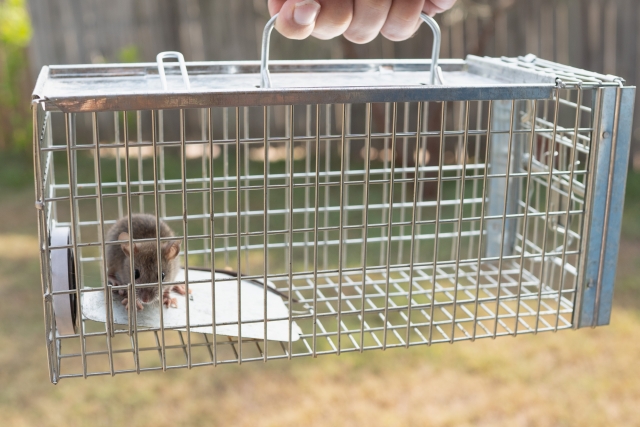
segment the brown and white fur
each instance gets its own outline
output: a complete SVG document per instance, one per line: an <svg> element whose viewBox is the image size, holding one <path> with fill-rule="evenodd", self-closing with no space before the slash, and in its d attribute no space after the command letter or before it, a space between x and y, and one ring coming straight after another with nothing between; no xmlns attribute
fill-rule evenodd
<svg viewBox="0 0 640 427"><path fill-rule="evenodd" d="M178 256L180 251L180 240L174 240L161 242L159 258L156 241L142 242L135 242L135 239L156 239L156 217L148 214L132 214L131 219L132 236L134 240L132 246L135 284L158 283L158 258L161 259L162 282L174 282L180 267ZM107 233L106 242L121 241L127 241L118 245L107 245L107 253L108 279L114 287L129 284L131 280L129 234L129 222L128 217L123 217L116 222ZM138 310L143 310L145 304L153 304L159 300L158 285L146 287L136 288L136 306ZM186 294L184 285L163 285L162 302L168 307L177 307L177 298L171 298L170 292L175 291L182 295ZM160 238L173 237L174 233L166 223L160 220ZM119 294L124 296L122 304L128 307L128 296L126 290L118 290Z"/></svg>

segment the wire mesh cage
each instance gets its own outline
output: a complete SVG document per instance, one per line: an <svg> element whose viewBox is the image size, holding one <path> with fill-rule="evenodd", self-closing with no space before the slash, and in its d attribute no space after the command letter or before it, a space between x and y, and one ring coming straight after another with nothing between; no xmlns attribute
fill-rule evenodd
<svg viewBox="0 0 640 427"><path fill-rule="evenodd" d="M437 60L438 36L432 60L268 61L270 23L265 31L262 62L185 63L179 53L160 54L157 64L44 66L33 94L34 154L45 326L51 380L223 364L411 346L603 325L610 319L635 91L621 79L571 68L532 57ZM108 258L110 246L132 254L126 281L114 281ZM181 270L169 283L161 272L164 246L179 243ZM153 287L160 292L182 284L186 295L172 294L174 305L157 299L137 309L139 290ZM164 235L136 236L133 214L151 214L157 231L164 222L174 232ZM111 228L124 217L133 233L109 239ZM156 273L151 283L138 281L137 270L152 266ZM150 251L153 261L145 261L137 247ZM179 62L163 62L173 55Z"/></svg>

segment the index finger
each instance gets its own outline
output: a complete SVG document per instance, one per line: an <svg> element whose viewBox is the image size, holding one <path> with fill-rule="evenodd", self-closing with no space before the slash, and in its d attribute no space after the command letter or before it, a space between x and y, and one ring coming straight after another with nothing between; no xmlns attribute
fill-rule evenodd
<svg viewBox="0 0 640 427"><path fill-rule="evenodd" d="M268 0L268 9L271 16L275 15L273 14L279 13L286 0Z"/></svg>
<svg viewBox="0 0 640 427"><path fill-rule="evenodd" d="M456 0L426 0L423 9L423 11L432 17L438 13L441 13L451 8L456 2Z"/></svg>

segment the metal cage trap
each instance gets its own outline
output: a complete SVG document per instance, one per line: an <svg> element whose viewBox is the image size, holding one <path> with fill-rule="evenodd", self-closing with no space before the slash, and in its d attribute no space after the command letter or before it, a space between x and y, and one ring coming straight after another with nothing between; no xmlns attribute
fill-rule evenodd
<svg viewBox="0 0 640 427"><path fill-rule="evenodd" d="M609 323L619 242L635 91L621 79L567 67L533 57L438 60L439 31L434 21L429 21L435 35L433 60L397 60L267 61L272 19L265 30L262 62L186 62L175 52L159 54L157 64L44 66L33 93L34 155L46 341L51 382L61 379L391 348L602 325ZM192 292L188 298L176 295L178 308L153 303L138 311L130 302L126 308L107 276L106 247L124 243L104 238L117 219L142 211L171 226L176 236L148 239L158 246L171 239L180 241L182 271L176 280ZM167 285L161 282L121 285L133 293L142 287Z"/></svg>

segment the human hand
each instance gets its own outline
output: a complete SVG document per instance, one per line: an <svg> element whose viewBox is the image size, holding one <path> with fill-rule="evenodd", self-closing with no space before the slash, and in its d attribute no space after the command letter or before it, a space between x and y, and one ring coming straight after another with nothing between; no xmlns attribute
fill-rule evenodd
<svg viewBox="0 0 640 427"><path fill-rule="evenodd" d="M372 40L380 33L389 40L396 41L404 40L412 36L421 24L420 13L424 12L431 16L449 9L454 5L456 0L269 0L268 5L271 16L279 12L275 28L286 37L294 39L303 39L311 35L320 39L330 39L340 35L355 43L366 43Z"/></svg>

